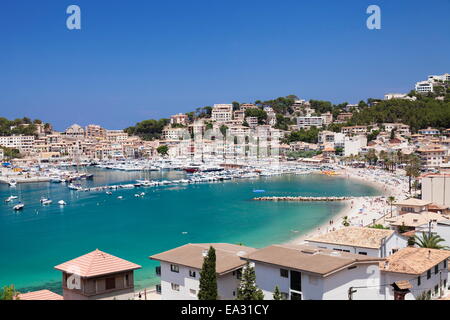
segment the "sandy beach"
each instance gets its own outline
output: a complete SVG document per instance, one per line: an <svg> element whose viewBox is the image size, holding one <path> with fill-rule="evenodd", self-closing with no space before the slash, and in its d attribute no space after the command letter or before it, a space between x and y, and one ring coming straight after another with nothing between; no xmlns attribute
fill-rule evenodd
<svg viewBox="0 0 450 320"><path fill-rule="evenodd" d="M391 173L381 170L346 168L337 170L341 178L346 179L360 180L380 190L381 195L373 197L357 197L351 200L345 201L345 207L333 217L331 221L324 223L315 229L303 234L288 242L292 244L299 244L304 243L305 239L334 230L344 227L342 222L346 215L351 226L366 226L373 223L374 219L378 222L384 215L389 216L391 211L390 205L387 202L387 197L394 196L396 200L406 198L408 191L408 180L400 170L395 173ZM160 295L155 292L155 286L146 288L147 294L144 296L144 288L135 291L135 300L160 300Z"/></svg>
<svg viewBox="0 0 450 320"><path fill-rule="evenodd" d="M344 179L350 179L359 180L371 185L381 191L381 195L373 197L360 197L346 201L346 206L329 221L324 223L315 229L299 236L288 242L297 244L304 243L305 239L329 232L344 227L342 223L346 215L351 226L366 226L371 224L375 221L383 224L385 216L389 216L391 212L391 208L387 201L387 197L394 196L396 200L407 198L408 188L408 184L407 179L400 170L395 173L391 173L383 170L375 169L368 169L346 168L335 171Z"/></svg>

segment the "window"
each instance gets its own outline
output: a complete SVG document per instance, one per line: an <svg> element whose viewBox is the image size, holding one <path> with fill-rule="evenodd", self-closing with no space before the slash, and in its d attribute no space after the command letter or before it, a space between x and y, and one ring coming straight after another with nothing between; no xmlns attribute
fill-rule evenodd
<svg viewBox="0 0 450 320"><path fill-rule="evenodd" d="M115 278L113 277L109 278L106 278L105 281L105 289L108 290L115 289Z"/></svg>
<svg viewBox="0 0 450 320"><path fill-rule="evenodd" d="M447 260L444 260L443 264L444 268L447 268Z"/></svg>
<svg viewBox="0 0 450 320"><path fill-rule="evenodd" d="M288 274L289 274L287 269L280 269L280 276L286 278L288 278Z"/></svg>
<svg viewBox="0 0 450 320"><path fill-rule="evenodd" d="M180 291L180 286L178 284L172 283L171 282L171 286L172 290L176 291Z"/></svg>
<svg viewBox="0 0 450 320"><path fill-rule="evenodd" d="M431 277L431 269L427 271L427 279L430 279Z"/></svg>
<svg viewBox="0 0 450 320"><path fill-rule="evenodd" d="M363 255L367 255L367 252L358 252L358 254Z"/></svg>
<svg viewBox="0 0 450 320"><path fill-rule="evenodd" d="M190 289L190 295L192 296L196 296L197 295L197 291L193 289Z"/></svg>
<svg viewBox="0 0 450 320"><path fill-rule="evenodd" d="M195 278L196 276L196 271L190 270L189 271L189 276Z"/></svg>
<svg viewBox="0 0 450 320"><path fill-rule="evenodd" d="M434 273L437 274L439 269L438 267L440 266L437 264L434 269Z"/></svg>
<svg viewBox="0 0 450 320"><path fill-rule="evenodd" d="M285 292L281 292L281 299L284 300L288 300L289 296L289 294Z"/></svg>
<svg viewBox="0 0 450 320"><path fill-rule="evenodd" d="M129 276L127 273L125 276L125 286L128 287L129 285Z"/></svg>
<svg viewBox="0 0 450 320"><path fill-rule="evenodd" d="M437 295L439 291L439 287L437 284L434 288L434 294Z"/></svg>
<svg viewBox="0 0 450 320"><path fill-rule="evenodd" d="M349 269L347 270L351 270L357 268L357 266L352 266L347 268Z"/></svg>
<svg viewBox="0 0 450 320"><path fill-rule="evenodd" d="M179 272L179 267L178 265L174 265L172 263L170 267L172 272L180 273Z"/></svg>
<svg viewBox="0 0 450 320"><path fill-rule="evenodd" d="M291 290L295 290L296 291L301 292L301 273L296 271L292 271L291 269L290 274L290 286Z"/></svg>
<svg viewBox="0 0 450 320"><path fill-rule="evenodd" d="M240 269L236 271L236 278L239 280L241 280L242 276L242 269Z"/></svg>

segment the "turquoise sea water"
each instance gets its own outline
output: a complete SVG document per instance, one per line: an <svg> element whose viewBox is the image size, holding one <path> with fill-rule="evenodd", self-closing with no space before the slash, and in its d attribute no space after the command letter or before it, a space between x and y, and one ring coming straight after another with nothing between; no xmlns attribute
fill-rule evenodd
<svg viewBox="0 0 450 320"><path fill-rule="evenodd" d="M62 184L43 183L39 184L23 184L14 189L0 184L0 286L11 284L24 291L46 288L60 292L60 272L53 269L55 265L87 253L97 248L141 265L142 269L136 272L136 287L142 287L158 283L154 270L157 263L148 259L150 255L191 242L219 242L242 243L248 246L260 247L274 243L283 243L301 235L327 221L342 209L343 204L335 202L300 203L251 201L251 197L277 195L334 196L365 196L381 194L378 190L362 183L344 178L319 175L296 176L290 175L276 177L231 181L218 183L146 188L114 191L112 196L102 192L79 192L70 190ZM139 173L131 173L94 169L95 180L84 183L90 186L131 182L144 177ZM18 214L12 210L12 205L2 201L10 195L18 195L27 207ZM173 171L164 173L152 173L150 179L179 179L185 176L183 172ZM43 196L53 199L53 204L44 208L38 200ZM62 208L55 203L63 199L69 204ZM136 192L147 192L143 198L133 197ZM256 189L265 190L265 193L253 193ZM120 194L124 200L116 199Z"/></svg>

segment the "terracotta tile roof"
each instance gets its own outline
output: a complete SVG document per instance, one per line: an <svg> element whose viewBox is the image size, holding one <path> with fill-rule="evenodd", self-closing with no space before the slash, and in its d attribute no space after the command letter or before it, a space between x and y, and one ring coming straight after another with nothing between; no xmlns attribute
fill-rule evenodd
<svg viewBox="0 0 450 320"><path fill-rule="evenodd" d="M82 277L92 277L125 271L139 269L141 268L141 266L96 249L89 253L79 257L56 266L55 269L66 272L78 274Z"/></svg>
<svg viewBox="0 0 450 320"><path fill-rule="evenodd" d="M385 219L387 220L391 226L397 226L418 227L427 224L431 221L435 220L436 222L443 221L447 221L449 220L440 214L433 212L422 212L420 213L409 213L405 214L392 218Z"/></svg>
<svg viewBox="0 0 450 320"><path fill-rule="evenodd" d="M181 265L197 269L201 269L204 261L204 253L206 253L210 246L214 247L216 251L216 272L220 275L237 269L245 265L245 261L240 257L253 252L257 249L249 247L224 243L205 243L203 244L187 244L149 257L150 259L160 261Z"/></svg>
<svg viewBox="0 0 450 320"><path fill-rule="evenodd" d="M450 258L450 251L446 250L423 248L408 247L400 250L390 256L387 257L385 262L380 262L380 270L386 272L391 272L409 274L418 275L422 274L444 260Z"/></svg>
<svg viewBox="0 0 450 320"><path fill-rule="evenodd" d="M402 206L425 206L431 204L431 203L432 202L419 199L413 198L409 198L407 199L394 202L393 205Z"/></svg>
<svg viewBox="0 0 450 320"><path fill-rule="evenodd" d="M259 250L244 257L251 261L265 263L281 267L317 274L325 277L341 269L355 264L370 263L377 263L385 259L374 257L330 250L318 248L313 246L305 245L287 245L272 245Z"/></svg>
<svg viewBox="0 0 450 320"><path fill-rule="evenodd" d="M368 248L372 248L377 249L381 247L382 241L384 238L388 238L396 231L392 230L358 227L347 227L333 231L311 238L306 239L306 241L315 242L335 244Z"/></svg>
<svg viewBox="0 0 450 320"><path fill-rule="evenodd" d="M406 232L405 232L401 234L402 236L407 237L414 237L416 233L416 231L415 230L411 230Z"/></svg>
<svg viewBox="0 0 450 320"><path fill-rule="evenodd" d="M63 300L63 296L60 295L55 293L48 290L41 290L37 291L25 293L22 293L18 295L18 299L21 300Z"/></svg>

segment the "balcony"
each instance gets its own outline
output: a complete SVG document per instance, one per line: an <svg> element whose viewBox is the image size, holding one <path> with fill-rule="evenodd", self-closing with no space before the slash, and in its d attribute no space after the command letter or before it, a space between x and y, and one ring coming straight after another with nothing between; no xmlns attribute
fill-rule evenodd
<svg viewBox="0 0 450 320"><path fill-rule="evenodd" d="M155 266L155 272L157 276L161 276L161 266L157 266L156 268Z"/></svg>

